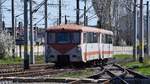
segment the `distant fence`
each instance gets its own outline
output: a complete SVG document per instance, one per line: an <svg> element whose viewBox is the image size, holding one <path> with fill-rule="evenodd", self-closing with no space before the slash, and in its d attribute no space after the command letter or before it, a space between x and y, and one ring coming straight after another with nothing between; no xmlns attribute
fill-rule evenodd
<svg viewBox="0 0 150 84"><path fill-rule="evenodd" d="M113 53L114 55L119 54L128 54L132 55L133 53L133 47L131 46L114 46L113 49Z"/></svg>
<svg viewBox="0 0 150 84"><path fill-rule="evenodd" d="M119 54L133 54L133 47L131 46L114 46L113 49L113 54L116 54L114 55ZM34 46L34 55L44 55L44 46ZM16 46L16 55L19 56L19 46ZM22 53L21 51L22 55L23 57L24 52L24 48L22 45ZM30 54L30 47L28 47L29 51Z"/></svg>
<svg viewBox="0 0 150 84"><path fill-rule="evenodd" d="M33 48L34 52L34 55L44 55L44 46L34 46L34 50ZM20 50L19 52L19 46L16 46L16 53L14 53L18 56L20 56L20 52L19 54ZM24 56L24 46L22 46L21 49L21 55L23 59ZM28 46L28 53L30 53L30 46Z"/></svg>

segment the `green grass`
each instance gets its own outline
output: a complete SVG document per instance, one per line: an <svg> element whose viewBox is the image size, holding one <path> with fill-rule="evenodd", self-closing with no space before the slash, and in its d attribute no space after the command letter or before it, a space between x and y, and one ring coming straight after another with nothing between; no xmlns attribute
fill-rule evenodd
<svg viewBox="0 0 150 84"><path fill-rule="evenodd" d="M112 56L117 59L130 59L134 57L131 55L123 54L120 54Z"/></svg>
<svg viewBox="0 0 150 84"><path fill-rule="evenodd" d="M11 57L4 57L6 58L1 58L0 60L0 64L19 64L23 63L23 59L19 58L20 57L15 57L14 59ZM40 64L44 63L44 56L35 56L35 58L36 64Z"/></svg>
<svg viewBox="0 0 150 84"><path fill-rule="evenodd" d="M44 63L44 56L42 55L38 56L35 56L35 57L36 62L35 60L36 64L40 64Z"/></svg>
<svg viewBox="0 0 150 84"><path fill-rule="evenodd" d="M62 74L59 74L58 77L65 77L78 78L87 77L93 74L94 72L94 70L92 69L87 69L83 70L79 70L70 72L66 72Z"/></svg>
<svg viewBox="0 0 150 84"><path fill-rule="evenodd" d="M136 62L130 62L128 63L124 63L120 64L128 68L133 68L136 67L134 68L138 67L136 68L141 67L144 65L142 63Z"/></svg>
<svg viewBox="0 0 150 84"><path fill-rule="evenodd" d="M135 70L138 71L138 72L147 76L150 76L150 67L142 67Z"/></svg>
<svg viewBox="0 0 150 84"><path fill-rule="evenodd" d="M0 64L18 64L22 63L22 59L18 57L15 57L14 59L11 57L7 57L0 59Z"/></svg>
<svg viewBox="0 0 150 84"><path fill-rule="evenodd" d="M129 63L121 64L127 68L134 68L135 70L136 71L144 75L149 76L150 76L150 64L144 63L135 62L131 62Z"/></svg>
<svg viewBox="0 0 150 84"><path fill-rule="evenodd" d="M150 58L149 57L145 57L144 60L145 58L144 63L139 63L139 61L134 61L126 63L121 63L121 65L122 65L129 68L135 68L133 67L137 68L135 67L139 68L137 67L141 68L139 67L145 67L150 66Z"/></svg>

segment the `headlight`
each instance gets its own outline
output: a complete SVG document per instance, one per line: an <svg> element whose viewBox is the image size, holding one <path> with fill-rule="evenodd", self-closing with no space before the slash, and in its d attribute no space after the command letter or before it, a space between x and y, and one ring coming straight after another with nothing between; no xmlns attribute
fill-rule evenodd
<svg viewBox="0 0 150 84"><path fill-rule="evenodd" d="M72 58L79 59L82 57L78 55L72 55Z"/></svg>
<svg viewBox="0 0 150 84"><path fill-rule="evenodd" d="M76 55L72 55L73 59L74 58L78 57Z"/></svg>

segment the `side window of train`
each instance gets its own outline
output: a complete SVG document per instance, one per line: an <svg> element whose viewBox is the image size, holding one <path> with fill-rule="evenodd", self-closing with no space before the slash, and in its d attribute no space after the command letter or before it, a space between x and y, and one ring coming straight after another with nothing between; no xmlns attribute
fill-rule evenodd
<svg viewBox="0 0 150 84"><path fill-rule="evenodd" d="M106 43L108 44L112 44L112 37L113 36L109 35L104 36L106 37Z"/></svg>
<svg viewBox="0 0 150 84"><path fill-rule="evenodd" d="M87 43L87 33L83 33L83 43Z"/></svg>
<svg viewBox="0 0 150 84"><path fill-rule="evenodd" d="M93 43L98 43L98 39L99 35L98 33L93 33Z"/></svg>
<svg viewBox="0 0 150 84"><path fill-rule="evenodd" d="M98 33L88 32L83 34L84 36L84 43L97 43L98 41L99 34Z"/></svg>
<svg viewBox="0 0 150 84"><path fill-rule="evenodd" d="M90 32L89 31L87 38L88 36L88 43L97 43L98 41L98 33Z"/></svg>
<svg viewBox="0 0 150 84"><path fill-rule="evenodd" d="M112 44L112 36L111 35L103 34L102 35L102 43L111 44Z"/></svg>
<svg viewBox="0 0 150 84"><path fill-rule="evenodd" d="M102 34L102 43L106 43L106 35L104 34Z"/></svg>
<svg viewBox="0 0 150 84"><path fill-rule="evenodd" d="M88 39L88 43L93 43L93 33L89 32L88 33L87 37Z"/></svg>
<svg viewBox="0 0 150 84"><path fill-rule="evenodd" d="M55 33L48 33L47 35L48 43L55 43Z"/></svg>
<svg viewBox="0 0 150 84"><path fill-rule="evenodd" d="M112 36L111 35L107 35L107 43L112 44Z"/></svg>
<svg viewBox="0 0 150 84"><path fill-rule="evenodd" d="M93 43L93 33L92 32L88 32L87 35L87 43Z"/></svg>

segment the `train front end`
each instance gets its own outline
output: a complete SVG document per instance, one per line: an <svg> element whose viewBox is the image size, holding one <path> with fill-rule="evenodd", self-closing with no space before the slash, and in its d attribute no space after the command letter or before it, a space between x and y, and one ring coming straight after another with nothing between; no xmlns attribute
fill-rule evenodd
<svg viewBox="0 0 150 84"><path fill-rule="evenodd" d="M78 31L69 30L65 29L59 29L57 30L53 30L47 31L47 48L46 50L47 54L46 59L48 62L52 62L57 64L61 64L61 65L74 63L82 61L81 52L80 44L81 42L80 37L81 39L81 33Z"/></svg>

